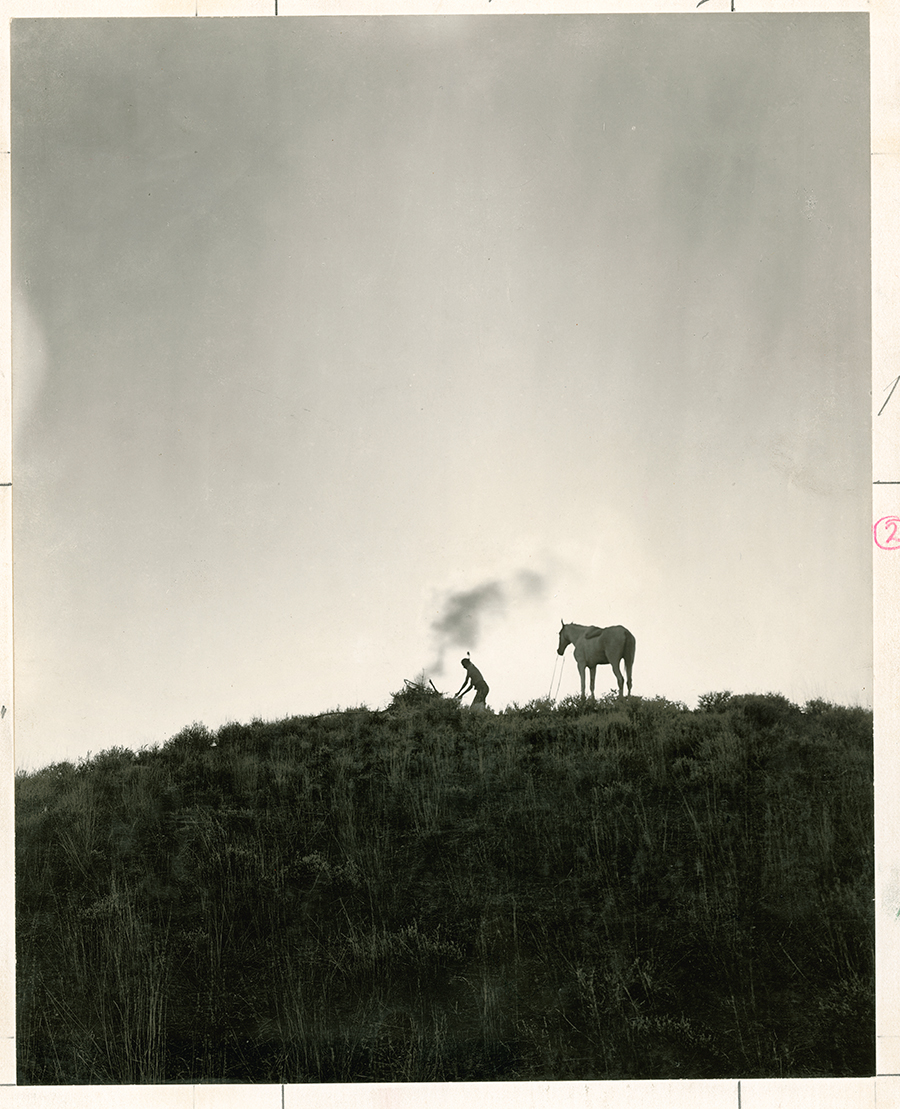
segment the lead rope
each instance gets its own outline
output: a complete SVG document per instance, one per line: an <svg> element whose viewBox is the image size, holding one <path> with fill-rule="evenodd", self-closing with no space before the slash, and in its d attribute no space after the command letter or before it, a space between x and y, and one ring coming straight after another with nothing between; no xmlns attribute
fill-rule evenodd
<svg viewBox="0 0 900 1109"><path fill-rule="evenodd" d="M556 694L553 693L553 683L556 676L556 668L558 662L554 661L553 674L551 678L550 689L548 696L553 700L555 700L558 693L561 682L562 675L565 662L565 655L563 655L559 671L559 677L556 686Z"/></svg>

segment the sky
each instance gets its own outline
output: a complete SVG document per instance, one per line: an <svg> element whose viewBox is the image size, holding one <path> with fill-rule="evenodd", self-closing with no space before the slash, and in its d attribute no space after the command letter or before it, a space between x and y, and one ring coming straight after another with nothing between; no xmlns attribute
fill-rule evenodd
<svg viewBox="0 0 900 1109"><path fill-rule="evenodd" d="M13 508L16 763L29 769L113 747L161 743L195 720L210 726L385 703L421 672L450 694L463 684L466 651L488 680L492 708L580 689L570 650L559 674L559 621L626 625L637 637L633 693L694 704L703 692L729 690L872 704L869 82L866 16L833 15L428 17L152 20L15 20L12 26ZM598 694L614 687L609 668L598 671Z"/></svg>

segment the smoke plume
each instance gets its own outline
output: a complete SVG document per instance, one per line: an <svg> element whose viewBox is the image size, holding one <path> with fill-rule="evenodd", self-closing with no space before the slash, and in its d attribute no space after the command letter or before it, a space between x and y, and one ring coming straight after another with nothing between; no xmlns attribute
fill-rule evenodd
<svg viewBox="0 0 900 1109"><path fill-rule="evenodd" d="M431 628L436 644L436 657L430 669L436 673L443 672L445 654L453 648L474 649L478 644L484 623L489 620L504 617L509 602L540 599L546 589L546 582L543 576L531 570L519 570L507 580L490 580L470 589L449 594L445 597L440 615L432 622Z"/></svg>

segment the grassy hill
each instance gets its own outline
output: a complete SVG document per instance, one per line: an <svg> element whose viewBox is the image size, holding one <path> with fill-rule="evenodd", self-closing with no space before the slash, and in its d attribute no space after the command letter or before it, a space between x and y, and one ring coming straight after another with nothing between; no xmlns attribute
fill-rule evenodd
<svg viewBox="0 0 900 1109"><path fill-rule="evenodd" d="M456 703L416 684L397 694L385 712L358 709L208 730L195 723L158 749L114 750L16 777L19 1083L419 1081L867 1075L874 1067L872 713L817 701L801 708L776 695L707 694L695 710L663 700L538 701L495 714L460 711Z"/></svg>

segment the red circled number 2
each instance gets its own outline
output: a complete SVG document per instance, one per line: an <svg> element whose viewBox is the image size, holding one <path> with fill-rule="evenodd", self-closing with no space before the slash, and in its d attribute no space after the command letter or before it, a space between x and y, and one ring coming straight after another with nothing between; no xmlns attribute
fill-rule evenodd
<svg viewBox="0 0 900 1109"><path fill-rule="evenodd" d="M900 516L891 515L880 518L874 526L874 540L877 546L884 550L900 550Z"/></svg>

